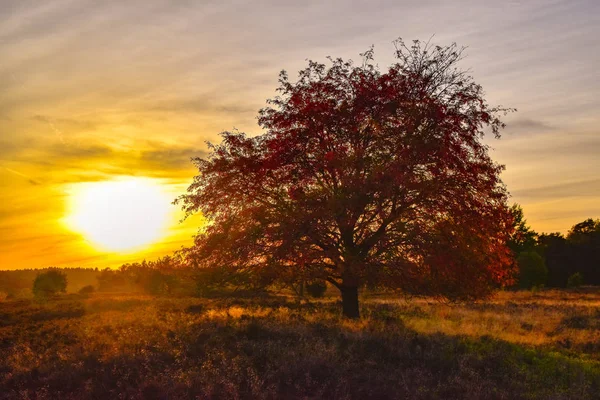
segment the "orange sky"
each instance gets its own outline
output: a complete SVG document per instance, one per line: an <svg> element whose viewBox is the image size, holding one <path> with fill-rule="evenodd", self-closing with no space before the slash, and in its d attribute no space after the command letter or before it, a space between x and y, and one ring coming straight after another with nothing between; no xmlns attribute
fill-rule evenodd
<svg viewBox="0 0 600 400"><path fill-rule="evenodd" d="M534 0L525 2L439 1L344 1L288 3L277 1L247 2L100 1L82 0L37 1L7 0L0 2L0 269L31 268L51 266L117 266L126 261L155 258L189 244L201 221L196 217L180 225L180 214L172 207L164 234L145 248L127 253L103 250L63 222L70 212L72 187L133 176L149 178L173 199L184 191L196 171L188 158L205 154L205 140L215 140L218 132L234 128L257 134L256 115L266 99L274 95L279 70L286 69L292 74L303 66L308 58L323 60L328 55L356 58L373 43L381 67L391 62L395 37L428 39L435 32L434 41L444 45L454 41L469 47L464 65L485 88L490 103L519 108L519 112L506 118L509 126L501 140L487 140L494 148L493 157L507 167L504 177L514 201L523 205L529 223L538 231L567 231L572 225L588 217L600 217L600 115L598 111L600 48L600 3L596 1Z"/></svg>

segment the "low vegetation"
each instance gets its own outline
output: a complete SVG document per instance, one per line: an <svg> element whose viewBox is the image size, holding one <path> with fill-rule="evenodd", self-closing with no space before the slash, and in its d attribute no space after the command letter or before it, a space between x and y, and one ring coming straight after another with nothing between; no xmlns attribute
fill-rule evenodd
<svg viewBox="0 0 600 400"><path fill-rule="evenodd" d="M300 302L294 297L280 296L211 299L158 297L96 293L65 295L42 303L31 300L4 300L0 306L0 399L37 399L130 398L134 399L243 398L278 398L545 399L594 399L600 389L600 290L502 292L489 301L451 306L426 299L405 300L387 295L365 295L360 320L342 319L336 297Z"/></svg>

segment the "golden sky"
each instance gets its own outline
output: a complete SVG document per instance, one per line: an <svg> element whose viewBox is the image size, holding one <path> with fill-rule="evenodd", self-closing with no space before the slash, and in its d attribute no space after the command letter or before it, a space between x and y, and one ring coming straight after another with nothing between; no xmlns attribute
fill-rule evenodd
<svg viewBox="0 0 600 400"><path fill-rule="evenodd" d="M572 225L588 217L600 217L600 116L598 102L600 91L600 4L597 0L463 1L241 1L1 0L0 5L0 269L36 268L50 265L104 267L167 254L188 243L201 222L197 217L182 223L175 207L165 205L167 218L160 236L144 247L125 252L101 247L67 221L73 216L73 195L98 182L147 181L172 200L184 191L195 172L189 157L205 155L205 140L215 140L220 131L236 128L251 134L258 133L256 113L275 92L278 71L285 68L292 74L305 65L307 59L324 60L327 55L356 58L373 43L381 67L392 62L392 40L398 37L427 39L433 34L436 43L469 45L464 65L485 88L490 103L519 108L517 113L507 117L508 127L500 141L489 139L494 158L507 166L503 177L515 201L522 205L531 227L542 232L567 231ZM149 205L132 197L124 200L133 211Z"/></svg>

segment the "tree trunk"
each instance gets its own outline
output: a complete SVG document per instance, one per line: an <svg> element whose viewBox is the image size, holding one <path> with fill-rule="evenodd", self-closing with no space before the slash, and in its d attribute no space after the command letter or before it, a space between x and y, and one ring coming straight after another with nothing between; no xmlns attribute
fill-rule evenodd
<svg viewBox="0 0 600 400"><path fill-rule="evenodd" d="M343 316L347 318L354 319L360 318L359 309L358 290L357 286L343 286L342 284L341 289L343 312Z"/></svg>

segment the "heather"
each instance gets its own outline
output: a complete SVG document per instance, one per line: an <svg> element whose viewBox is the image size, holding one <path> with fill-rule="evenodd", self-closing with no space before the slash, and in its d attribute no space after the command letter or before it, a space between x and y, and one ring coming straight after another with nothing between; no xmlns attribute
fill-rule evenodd
<svg viewBox="0 0 600 400"><path fill-rule="evenodd" d="M317 398L512 399L575 399L594 398L600 386L600 291L593 289L575 291L501 292L488 301L465 304L447 304L427 298L407 298L385 293L364 293L361 320L342 319L337 296L308 301L284 294L255 297L225 297L205 299L191 297L171 298L115 293L70 294L42 301L25 299L0 301L0 399L82 399L86 398L169 399Z"/></svg>

